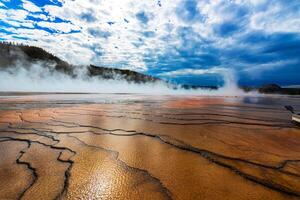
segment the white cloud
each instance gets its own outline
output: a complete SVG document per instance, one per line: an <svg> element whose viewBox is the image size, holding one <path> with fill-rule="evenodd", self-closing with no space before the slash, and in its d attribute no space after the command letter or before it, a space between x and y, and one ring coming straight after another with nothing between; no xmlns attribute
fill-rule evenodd
<svg viewBox="0 0 300 200"><path fill-rule="evenodd" d="M31 12L41 12L42 10L37 6L33 3L27 0L23 0L23 8L28 11Z"/></svg>
<svg viewBox="0 0 300 200"><path fill-rule="evenodd" d="M37 22L37 25L44 28L50 28L48 29L54 30L61 33L67 33L73 31L80 30L80 27L74 25L70 23L65 22L57 23L53 22L49 22L41 21L42 22Z"/></svg>
<svg viewBox="0 0 300 200"><path fill-rule="evenodd" d="M165 43L160 39L168 34L165 27L170 21L178 26L183 23L178 23L176 15L174 12L175 7L177 6L178 0L171 3L165 1L163 7L159 7L156 1L147 2L139 1L119 1L115 0L111 1L101 1L101 7L98 1L87 2L82 0L78 0L76 1L67 1L62 7L54 6L45 6L44 9L48 12L50 17L57 17L71 22L82 27L81 37L77 42L87 43L88 42L101 46L102 56L98 59L92 58L97 62L93 64L113 66L117 63L124 63L119 65L119 67L143 71L147 69L146 63L144 61L146 54L150 51L158 53L162 53L166 47ZM152 17L146 27L142 26L136 17L136 13L143 11L154 17ZM104 32L108 32L112 35L108 38L94 37L87 31L91 28ZM92 18L96 21L90 21L88 22L80 17L83 13L92 15ZM155 33L152 38L147 38L140 33L146 31L151 31ZM174 37L173 42L175 43L179 40ZM114 25L110 25L106 22L114 22ZM125 23L125 19L129 21L129 23Z"/></svg>
<svg viewBox="0 0 300 200"><path fill-rule="evenodd" d="M177 15L176 10L181 6L182 0L162 1L162 6L157 5L157 1L123 0L96 0L90 1L84 0L64 1L61 7L54 5L47 5L40 9L28 1L24 0L24 9L10 10L0 9L0 19L16 27L21 27L17 24L27 27L33 27L33 21L26 20L27 15L44 20L35 24L58 32L50 34L43 30L10 29L14 34L32 39L31 43L42 47L74 64L88 64L92 63L98 65L113 66L146 72L148 66L145 60L150 59L155 65L161 55L165 55L171 52L175 59L181 59L177 49L182 48L189 52L193 45L202 41L209 41L208 45L214 45L218 48L227 49L244 45L239 43L237 37L253 30L260 30L271 33L280 31L291 32L300 32L300 18L299 13L291 12L285 15L279 15L285 9L275 4L263 11L259 8L268 1L250 0L234 0L230 1L214 0L197 1L197 8L204 19L191 22L186 22ZM214 26L227 21L235 20L238 24L240 19L234 12L245 5L249 10L244 30L228 37L218 36L214 31ZM182 27L192 28L197 35L191 33L187 34L189 44L185 43L178 31ZM136 18L136 14L143 11L150 17L146 27ZM89 31L91 29L110 34L108 38L100 34L92 35ZM206 47L202 43L203 47L198 49L194 53L199 56L206 51ZM152 37L147 37L141 33L146 31L153 32ZM66 34L74 30L80 30L80 33ZM195 73L208 73L204 70L199 69ZM58 18L66 22L54 22ZM46 12L41 14L38 9ZM8 34L6 38L13 39ZM108 22L115 23L109 26ZM184 73L179 71L174 74ZM191 72L188 68L186 72Z"/></svg>
<svg viewBox="0 0 300 200"><path fill-rule="evenodd" d="M45 15L46 14L36 13L30 13L27 15L38 19L40 19L46 21L50 18Z"/></svg>
<svg viewBox="0 0 300 200"><path fill-rule="evenodd" d="M206 69L183 69L167 72L166 72L159 74L159 76L166 77L173 77L189 75L196 75L213 74L222 74L230 69L215 67L212 68Z"/></svg>
<svg viewBox="0 0 300 200"><path fill-rule="evenodd" d="M0 7L6 7L5 4L4 5L1 1L0 3Z"/></svg>
<svg viewBox="0 0 300 200"><path fill-rule="evenodd" d="M15 10L11 9L5 10L7 9L0 9L0 19L4 22L14 27L22 27L33 28L34 26L33 27L34 22L29 20L26 20L27 15L28 17L28 12L24 10L18 9Z"/></svg>
<svg viewBox="0 0 300 200"><path fill-rule="evenodd" d="M293 12L288 10L287 5L283 5L278 2L274 2L271 6L268 7L268 9L260 11L255 13L251 16L250 27L255 30L263 30L270 33L277 32L294 32L299 33L300 31L300 12Z"/></svg>
<svg viewBox="0 0 300 200"><path fill-rule="evenodd" d="M19 9L0 9L0 16L1 20L10 21L21 21L25 20L26 16L27 18L28 13L27 11Z"/></svg>
<svg viewBox="0 0 300 200"><path fill-rule="evenodd" d="M250 76L255 77L259 77L265 73L266 71L270 71L275 70L280 68L285 67L289 65L293 65L298 63L298 60L294 59L290 60L286 60L273 62L260 64L245 67L245 68L243 71L249 74Z"/></svg>

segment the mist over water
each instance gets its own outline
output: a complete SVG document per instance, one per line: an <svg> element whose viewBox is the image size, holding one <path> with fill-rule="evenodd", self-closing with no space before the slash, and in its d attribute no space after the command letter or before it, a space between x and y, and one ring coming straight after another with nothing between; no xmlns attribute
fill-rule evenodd
<svg viewBox="0 0 300 200"><path fill-rule="evenodd" d="M169 84L162 82L140 84L134 83L129 83L121 78L116 76L115 80L100 79L97 77L87 77L84 72L85 68L76 69L79 75L77 78L73 78L64 74L55 71L48 68L43 67L43 63L38 62L30 65L31 66L23 66L22 62L17 62L17 64L5 71L0 71L0 91L11 92L50 92L97 93L133 93L169 95L185 94L194 95L210 95L233 96L241 96L246 94L237 87L235 73L231 70L220 70L225 82L224 86L217 90L203 89L189 89L189 90L178 87L175 89Z"/></svg>

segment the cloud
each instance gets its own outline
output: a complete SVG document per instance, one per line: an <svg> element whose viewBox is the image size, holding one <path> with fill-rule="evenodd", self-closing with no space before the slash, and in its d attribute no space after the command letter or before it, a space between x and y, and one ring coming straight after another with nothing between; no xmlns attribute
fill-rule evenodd
<svg viewBox="0 0 300 200"><path fill-rule="evenodd" d="M299 11L300 7L300 2L293 0L289 2L280 0L276 1L272 0L265 3L259 6L260 11L253 14L250 19L251 20L250 25L251 28L259 30L264 30L269 33L276 32L299 32L300 26L300 17L299 19L300 13Z"/></svg>
<svg viewBox="0 0 300 200"><path fill-rule="evenodd" d="M23 0L23 8L28 11L31 12L40 12L42 11L41 8L40 8L33 3L27 0Z"/></svg>
<svg viewBox="0 0 300 200"><path fill-rule="evenodd" d="M244 72L249 73L249 75L253 77L257 77L262 76L263 73L266 73L266 71L274 71L287 66L290 65L294 65L299 63L299 60L295 59L291 60L289 60L279 61L267 63L259 64L248 67L243 70Z"/></svg>
<svg viewBox="0 0 300 200"><path fill-rule="evenodd" d="M53 22L39 21L41 22L37 22L36 24L41 27L51 29L49 30L53 30L60 33L68 33L72 31L79 31L80 29L80 27L79 27L67 22L63 22L59 23Z"/></svg>
<svg viewBox="0 0 300 200"><path fill-rule="evenodd" d="M166 72L159 74L159 76L166 77L182 76L187 75L196 75L213 74L220 74L226 72L224 71L228 71L228 69L224 68L212 67L214 68L206 69L184 69L172 71Z"/></svg>
<svg viewBox="0 0 300 200"><path fill-rule="evenodd" d="M273 81L279 81L292 74L300 75L295 66L300 66L300 58L296 56L300 49L300 2L296 0L234 0L230 1L224 0L205 0L201 1L191 0L158 1L118 0L94 0L88 1L84 0L64 1L54 0L36 1L24 0L19 4L13 5L8 2L3 2L4 6L0 6L0 17L4 24L0 37L3 40L18 41L40 46L66 60L72 63L81 64L89 64L130 69L156 75L182 70L208 70L214 67L223 68L232 68L239 76L243 76L240 83L251 83L253 78L249 72L259 66L268 66L267 72L282 74ZM290 60L294 60L293 64L286 64ZM263 77L257 76L257 81ZM275 66L269 63L277 63ZM294 82L298 81L294 77Z"/></svg>
<svg viewBox="0 0 300 200"><path fill-rule="evenodd" d="M88 28L88 32L93 36L95 37L99 37L106 38L106 39L111 36L111 33L107 31L101 31L101 29L96 27L97 28Z"/></svg>
<svg viewBox="0 0 300 200"><path fill-rule="evenodd" d="M1 1L0 3L0 7L6 7L5 4L4 5Z"/></svg>
<svg viewBox="0 0 300 200"><path fill-rule="evenodd" d="M0 7L0 13L1 19L8 23L12 21L21 22L22 22L27 18L25 17L29 14L28 13L26 10L18 9L1 9Z"/></svg>

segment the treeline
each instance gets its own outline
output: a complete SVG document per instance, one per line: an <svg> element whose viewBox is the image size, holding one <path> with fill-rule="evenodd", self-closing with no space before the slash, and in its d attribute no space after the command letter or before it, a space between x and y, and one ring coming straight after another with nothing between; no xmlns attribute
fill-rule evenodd
<svg viewBox="0 0 300 200"><path fill-rule="evenodd" d="M15 42L10 42L2 41L0 44L0 68L11 67L14 61L22 59L23 61L28 63L29 66L31 62L40 61L44 62L43 67L49 67L48 63L55 63L55 70L74 77L78 76L75 71L76 66L74 66L64 61L52 54L39 47L32 46L25 44L19 44ZM124 69L111 68L94 66L95 65L86 66L86 75L89 77L98 77L102 79L121 79L125 80L129 82L141 83L161 81L160 79L147 75L133 71Z"/></svg>
<svg viewBox="0 0 300 200"><path fill-rule="evenodd" d="M32 46L25 44L13 42L1 41L0 44L0 50L2 55L6 55L8 59L13 59L18 57L18 55L13 55L17 53L24 54L26 60L31 61L37 61L39 60L45 62L54 62L55 64L55 69L59 71L63 72L67 74L72 75L74 74L73 69L73 67L68 63L62 60L56 56L50 53L39 47Z"/></svg>
<svg viewBox="0 0 300 200"><path fill-rule="evenodd" d="M10 41L0 41L1 46L2 45L13 46L28 46L29 48L29 45L21 43Z"/></svg>

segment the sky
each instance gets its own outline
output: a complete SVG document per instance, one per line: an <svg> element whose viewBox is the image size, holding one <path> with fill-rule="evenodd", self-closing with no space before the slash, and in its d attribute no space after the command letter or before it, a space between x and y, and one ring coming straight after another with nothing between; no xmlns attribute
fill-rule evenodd
<svg viewBox="0 0 300 200"><path fill-rule="evenodd" d="M300 0L143 0L8 0L0 0L0 41L12 41L41 47L59 57L73 64L82 65L92 64L100 66L113 67L133 70L179 83L201 85L220 85L223 81L222 74L225 70L235 74L240 85L258 85L270 83L276 83L284 86L291 85L300 85Z"/></svg>

